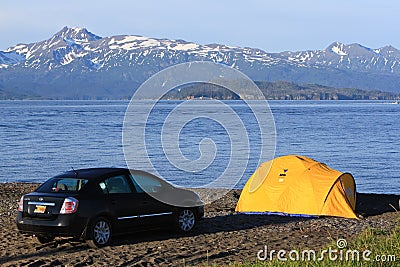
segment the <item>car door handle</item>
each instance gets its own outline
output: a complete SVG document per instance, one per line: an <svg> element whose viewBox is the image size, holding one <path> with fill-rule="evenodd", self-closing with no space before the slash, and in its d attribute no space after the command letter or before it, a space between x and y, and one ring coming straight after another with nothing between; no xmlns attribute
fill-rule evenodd
<svg viewBox="0 0 400 267"><path fill-rule="evenodd" d="M111 200L111 204L114 205L118 204L117 203L117 201L115 200Z"/></svg>

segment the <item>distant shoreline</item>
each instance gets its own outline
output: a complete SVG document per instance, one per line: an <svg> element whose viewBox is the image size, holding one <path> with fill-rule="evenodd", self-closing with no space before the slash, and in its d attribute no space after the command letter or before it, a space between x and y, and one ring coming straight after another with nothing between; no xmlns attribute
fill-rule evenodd
<svg viewBox="0 0 400 267"><path fill-rule="evenodd" d="M371 90L352 88L338 88L314 84L297 84L292 82L284 81L266 82L268 81L254 81L255 85L258 87L264 98L260 96L256 97L253 93L247 91L246 88L241 89L240 96L228 89L209 83L190 84L179 87L173 88L161 97L164 100L208 100L212 99L221 100L274 100L383 100L392 101L400 99L400 92L394 92L375 90ZM41 95L33 93L22 93L18 94L4 89L0 89L0 100L96 100L131 100L131 94L135 90L128 90L123 94L114 92L110 88L110 93L104 94L95 91L87 92L83 89L76 93L72 94L67 92L63 94L47 93L50 95Z"/></svg>

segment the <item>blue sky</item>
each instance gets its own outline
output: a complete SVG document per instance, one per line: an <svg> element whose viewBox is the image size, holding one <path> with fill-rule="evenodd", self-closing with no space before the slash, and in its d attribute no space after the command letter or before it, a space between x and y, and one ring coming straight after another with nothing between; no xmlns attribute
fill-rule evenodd
<svg viewBox="0 0 400 267"><path fill-rule="evenodd" d="M38 1L19 0L15 1L2 1L0 11L0 51L18 43L27 43L47 39L64 26L83 27L100 36L108 36L120 34L129 34L160 38L179 39L196 42L201 44L220 43L235 46L255 47L270 52L323 49L335 41L346 43L359 43L370 48L377 48L390 44L400 49L400 15L400 1L392 0L338 0L334 1L318 0L267 0L263 1L247 0L243 1L209 0L129 1L115 0L111 1L71 0L65 1L43 0Z"/></svg>

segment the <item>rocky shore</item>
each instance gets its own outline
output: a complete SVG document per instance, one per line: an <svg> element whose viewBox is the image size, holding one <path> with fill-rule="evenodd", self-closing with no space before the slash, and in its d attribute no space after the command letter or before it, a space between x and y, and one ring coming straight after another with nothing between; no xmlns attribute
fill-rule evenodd
<svg viewBox="0 0 400 267"><path fill-rule="evenodd" d="M317 249L324 247L340 238L344 238L349 242L367 228L375 228L384 231L389 231L400 223L399 195L357 194L357 213L361 216L360 220L325 217L321 218L301 218L274 216L235 214L234 209L241 190L232 190L224 197L205 207L206 212L204 220L200 221L195 230L189 236L180 236L175 233L166 231L159 231L133 234L114 238L112 245L101 249L92 249L85 244L69 238L58 238L54 241L46 245L41 245L32 237L20 235L17 230L15 223L15 217L19 199L22 195L35 189L38 184L18 183L5 183L0 185L0 226L2 230L0 234L0 266L7 266L127 266L136 265L140 266L167 265L173 266L217 264L221 265L225 264L256 261L257 257L257 252L267 245L269 249L277 250L282 249L289 250L298 248Z"/></svg>

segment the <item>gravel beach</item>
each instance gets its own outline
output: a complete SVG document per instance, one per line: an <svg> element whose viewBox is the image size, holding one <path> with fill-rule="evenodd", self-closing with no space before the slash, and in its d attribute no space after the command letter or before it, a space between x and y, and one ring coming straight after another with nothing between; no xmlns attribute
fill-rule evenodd
<svg viewBox="0 0 400 267"><path fill-rule="evenodd" d="M69 238L58 238L49 244L41 245L32 237L22 235L18 233L15 222L16 212L19 200L22 195L35 189L38 184L20 183L5 183L0 185L0 226L2 230L0 234L0 266L129 266L133 265L144 266L175 266L216 264L220 265L244 262L255 261L257 257L257 252L267 245L269 249L277 250L282 249L289 250L299 248L306 249L318 249L324 247L340 238L344 238L349 242L368 227L389 231L400 223L399 200L400 196L393 195L363 194L357 194L357 213L361 216L360 220L327 217L319 218L300 218L275 216L235 214L234 209L240 194L240 190L232 190L224 197L207 206L204 220L200 221L196 228L190 235L180 236L175 233L166 231L157 231L127 235L114 238L111 246L100 249L92 249L85 244Z"/></svg>

